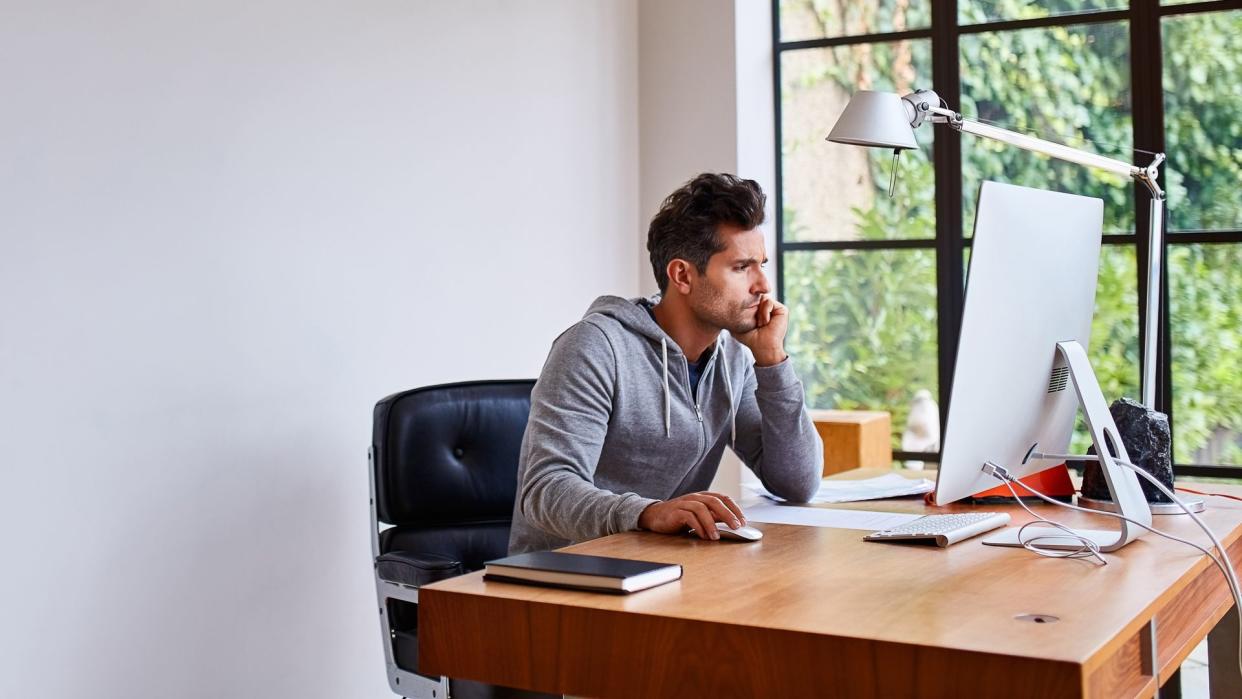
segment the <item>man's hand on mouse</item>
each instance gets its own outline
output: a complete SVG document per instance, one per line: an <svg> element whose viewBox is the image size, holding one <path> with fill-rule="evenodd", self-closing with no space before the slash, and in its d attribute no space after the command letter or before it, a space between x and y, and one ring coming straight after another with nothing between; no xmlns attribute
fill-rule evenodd
<svg viewBox="0 0 1242 699"><path fill-rule="evenodd" d="M712 492L697 492L649 505L639 516L638 525L641 529L668 534L677 534L690 527L701 539L719 540L719 535L715 522L721 522L734 529L746 524L741 508L728 495Z"/></svg>
<svg viewBox="0 0 1242 699"><path fill-rule="evenodd" d="M783 345L787 329L788 313L785 306L764 293L756 309L756 327L751 331L733 336L750 349L755 359L755 364L761 367L772 366L781 362L787 357Z"/></svg>

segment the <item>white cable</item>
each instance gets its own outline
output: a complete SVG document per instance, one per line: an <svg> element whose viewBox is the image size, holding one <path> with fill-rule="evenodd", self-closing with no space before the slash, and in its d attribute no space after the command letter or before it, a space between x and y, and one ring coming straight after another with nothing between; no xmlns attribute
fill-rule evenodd
<svg viewBox="0 0 1242 699"><path fill-rule="evenodd" d="M1242 588L1239 584L1236 574L1225 548L1209 527L1162 483L1148 472L1132 463L1113 459L1118 463L1135 472L1153 484L1167 497L1174 502L1204 531L1215 546L1220 556L1219 560L1207 553L1222 571L1225 576L1234 600L1235 611L1238 617L1239 629L1239 638L1238 657L1239 673L1242 674ZM1198 548L1203 548L1190 544Z"/></svg>
<svg viewBox="0 0 1242 699"><path fill-rule="evenodd" d="M1012 477L1006 469L996 466L997 472L985 471L1003 481L1009 480L1017 483L1036 496L1050 503L1069 509L1090 514L1101 515L1123 520L1171 540L1191 546L1206 554L1215 561L1215 557L1209 550L1194 543L1156 529L1142 523L1112 512L1088 509L1061 502L1051 498ZM1222 572L1228 578L1230 573Z"/></svg>
<svg viewBox="0 0 1242 699"><path fill-rule="evenodd" d="M1132 463L1114 459L1113 461L1134 471L1151 482L1184 511L1207 535L1220 554L1219 558L1203 547L1119 514L1105 511L1091 510L1061 502L1045 495L1025 483L1020 483L1023 488L1045 501L1065 508L1090 514L1103 515L1128 522L1160 536L1192 547L1203 553L1216 564L1224 576L1234 601L1234 607L1239 621L1239 637L1242 638L1242 591L1225 550L1210 528L1153 476ZM1026 511L1041 520L1064 530L1068 528L1034 514L1017 496L1011 483L1018 482L1005 468L989 462L984 466L984 471L1005 482L1020 504ZM1040 555L1052 557L1082 557L1082 549L1071 552L1081 555L1071 556L1052 554L1023 542L1023 547ZM1242 675L1242 642L1239 642L1238 669ZM1076 538L1082 541L1085 537L1073 535L1069 538ZM1098 546L1094 546L1098 558L1105 560L1098 553ZM1037 537L1031 541L1041 538L1062 538L1058 537ZM1023 540L1019 529L1019 542Z"/></svg>
<svg viewBox="0 0 1242 699"><path fill-rule="evenodd" d="M1098 543L1078 533L1066 526L1043 517L1030 510L1017 493L1012 484L1012 477L1002 479L1017 502L1036 521L1024 523L1018 530L1018 540L1022 547L1038 555L1053 558L1081 558L1094 557L1104 566L1109 562L1101 555ZM1036 543L1044 539L1057 540L1066 538L1079 541L1080 548L1067 550L1047 549L1039 547ZM1050 525L1064 532L1064 536L1060 535L1036 535L1030 538L1024 538L1023 533L1028 527L1040 522Z"/></svg>

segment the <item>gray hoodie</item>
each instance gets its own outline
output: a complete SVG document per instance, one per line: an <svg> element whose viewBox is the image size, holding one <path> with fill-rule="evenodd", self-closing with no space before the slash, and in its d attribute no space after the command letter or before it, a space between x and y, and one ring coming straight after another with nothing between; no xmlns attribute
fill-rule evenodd
<svg viewBox="0 0 1242 699"><path fill-rule="evenodd" d="M691 392L687 357L637 300L605 296L594 301L584 318L557 337L532 393L531 411L521 448L518 483L509 548L511 553L548 549L636 528L640 513L651 503L706 489L713 479L726 446L730 446L770 492L789 500L805 503L816 492L822 473L822 443L806 411L803 388L788 359L772 367L755 367L751 351L726 333L721 333L697 385L697 396Z"/></svg>

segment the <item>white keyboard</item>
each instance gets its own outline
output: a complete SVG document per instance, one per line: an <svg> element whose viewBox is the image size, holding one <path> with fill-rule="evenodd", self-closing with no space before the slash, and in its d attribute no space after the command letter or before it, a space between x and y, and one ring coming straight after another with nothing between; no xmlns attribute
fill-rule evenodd
<svg viewBox="0 0 1242 699"><path fill-rule="evenodd" d="M935 544L942 548L977 535L1009 524L1010 518L1008 513L981 512L932 515L925 516L894 528L875 532L863 538L868 541L918 541Z"/></svg>

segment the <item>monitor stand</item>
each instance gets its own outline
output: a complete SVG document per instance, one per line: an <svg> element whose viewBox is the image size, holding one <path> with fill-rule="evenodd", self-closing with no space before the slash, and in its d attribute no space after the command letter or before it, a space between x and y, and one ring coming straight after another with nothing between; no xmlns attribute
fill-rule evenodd
<svg viewBox="0 0 1242 699"><path fill-rule="evenodd" d="M1115 462L1130 460L1083 347L1075 341L1057 343L1057 352L1065 361L1097 453L1099 462L1110 494L1119 514L1145 525L1151 525L1152 514L1135 473ZM1101 552L1115 551L1146 533L1145 529L1119 519L1119 531L1074 529L1074 533L1095 542ZM1030 526L1022 533L1025 540L1040 536L1038 547L1070 550L1082 548L1081 542L1057 528ZM1003 546L1023 546L1018 537L1019 527L1011 527L984 540L983 544Z"/></svg>

